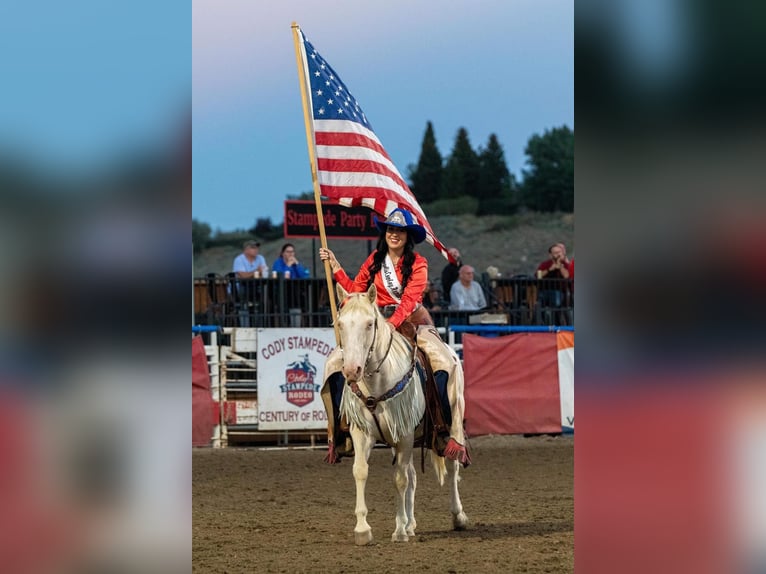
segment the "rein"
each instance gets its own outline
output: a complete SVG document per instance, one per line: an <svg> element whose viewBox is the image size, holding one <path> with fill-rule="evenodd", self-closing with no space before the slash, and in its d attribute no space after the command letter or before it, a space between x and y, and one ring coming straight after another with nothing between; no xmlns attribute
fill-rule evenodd
<svg viewBox="0 0 766 574"><path fill-rule="evenodd" d="M368 410L373 413L378 403L391 398L403 391L406 385L412 377L416 362L415 356L417 347L413 347L412 358L410 368L400 380L390 389L380 397L368 396L363 393L356 382L348 383L350 389L365 405ZM393 331L391 331L386 351L375 369L371 371L365 369L364 372L366 377L379 373L382 366L389 355L391 350L394 337ZM375 317L373 339L369 349L365 363L365 368L372 357L373 350L377 339L379 318ZM378 423L376 418L375 422Z"/></svg>
<svg viewBox="0 0 766 574"><path fill-rule="evenodd" d="M365 375L370 376L370 375L379 373L381 367L388 356L391 349L392 344L394 337L393 332L390 332L390 336L388 345L385 353L383 357L378 364L377 368L373 371L369 371L365 370ZM367 359L365 363L365 368L372 355L372 351L375 345L375 341L377 336L378 327L377 326L378 322L376 317L375 327L372 344L371 344Z"/></svg>
<svg viewBox="0 0 766 574"><path fill-rule="evenodd" d="M416 362L417 346L411 345L412 352L409 369L397 383L387 391L378 397L365 395L357 382L345 381L349 389L362 403L371 415L381 437L385 441L383 431L375 411L379 403L392 398L396 396L407 388L407 384L411 381L414 375ZM375 323L372 338L365 361L363 371L366 378L379 373L381 368L390 355L394 340L394 332L390 332L386 351L374 369L368 369L368 364L372 361L377 341L379 328L377 323L383 318L377 316L381 313L373 310ZM340 304L343 308L345 300ZM343 349L341 341L341 353Z"/></svg>
<svg viewBox="0 0 766 574"><path fill-rule="evenodd" d="M350 390L360 399L371 415L383 442L388 444L375 411L378 404L397 395L402 392L413 376L416 363L416 351L417 347L413 347L412 361L409 369L401 379L390 389L385 393L379 397L369 396L364 395L356 382L349 383ZM393 333L391 333L391 339L393 339Z"/></svg>
<svg viewBox="0 0 766 574"><path fill-rule="evenodd" d="M401 379L391 388L379 397L369 396L365 395L360 388L357 382L347 382L349 389L364 405L372 416L381 438L385 441L383 432L377 416L374 411L379 403L392 398L402 392L413 377L416 364L416 358L417 346L413 345L411 359L410 367ZM380 319L375 312L375 318L373 338L365 361L364 376L369 377L378 373L388 357L390 353L395 334L391 331L386 351L374 370L367 370L367 366L371 359L376 345L378 330L378 323Z"/></svg>
<svg viewBox="0 0 766 574"><path fill-rule="evenodd" d="M368 410L373 413L378 403L382 402L395 396L400 393L411 379L413 375L416 363L415 358L415 351L416 347L413 347L412 361L409 369L401 379L390 389L385 393L379 397L369 396L364 395L356 382L349 383L350 389L365 405Z"/></svg>

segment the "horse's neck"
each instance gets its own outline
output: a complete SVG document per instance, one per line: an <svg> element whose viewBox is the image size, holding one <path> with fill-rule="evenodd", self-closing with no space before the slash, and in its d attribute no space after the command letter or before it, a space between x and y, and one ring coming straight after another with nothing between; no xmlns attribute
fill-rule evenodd
<svg viewBox="0 0 766 574"><path fill-rule="evenodd" d="M405 338L399 333L390 331L385 321L381 321L378 332L385 333L371 355L368 367L374 371L366 374L365 379L371 393L377 396L385 392L395 385L410 369L412 356L410 347ZM389 350L389 339L391 343Z"/></svg>

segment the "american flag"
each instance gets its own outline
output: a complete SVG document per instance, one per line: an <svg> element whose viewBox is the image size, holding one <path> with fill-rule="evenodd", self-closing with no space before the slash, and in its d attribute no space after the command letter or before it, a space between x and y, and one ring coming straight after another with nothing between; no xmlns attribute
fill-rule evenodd
<svg viewBox="0 0 766 574"><path fill-rule="evenodd" d="M398 207L407 209L426 230L426 240L446 257L451 260L444 245L436 238L421 207L375 134L369 120L354 97L338 75L307 39L302 31L298 30L312 114L314 140L316 152L318 179L322 195L348 207L361 205L371 209L384 218Z"/></svg>

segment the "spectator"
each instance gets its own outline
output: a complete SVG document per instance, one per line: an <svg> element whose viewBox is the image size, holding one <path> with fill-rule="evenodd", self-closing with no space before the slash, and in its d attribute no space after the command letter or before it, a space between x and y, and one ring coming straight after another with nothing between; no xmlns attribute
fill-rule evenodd
<svg viewBox="0 0 766 574"><path fill-rule="evenodd" d="M565 244L563 243L557 243L562 248L564 255L564 263L567 265L569 273L569 278L574 280L574 269L575 267L574 262L574 258L570 260L568 257Z"/></svg>
<svg viewBox="0 0 766 574"><path fill-rule="evenodd" d="M289 278L305 278L310 277L310 273L296 258L294 245L290 243L285 243L282 248L280 255L275 261L272 267L272 271L276 271L279 276L285 276L286 272L290 273Z"/></svg>
<svg viewBox="0 0 766 574"><path fill-rule="evenodd" d="M453 246L452 248L448 249L448 253L455 259L456 263L448 263L443 269L441 275L441 280L444 297L447 304L450 304L451 286L458 280L460 267L463 264L459 250Z"/></svg>
<svg viewBox="0 0 766 574"><path fill-rule="evenodd" d="M572 261L568 258L568 256L565 244L562 242L560 242L556 245L560 246L563 253L563 261L570 269L570 275L571 273L571 265Z"/></svg>
<svg viewBox="0 0 766 574"><path fill-rule="evenodd" d="M234 259L232 270L235 279L250 279L260 277L265 277L268 273L268 266L263 256L259 254L260 242L253 240L249 240L243 243L243 252ZM250 327L254 308L255 294L253 282L247 281L240 283L234 280L233 284L228 284L227 291L233 296L239 319L239 327Z"/></svg>
<svg viewBox="0 0 766 574"><path fill-rule="evenodd" d="M473 280L474 274L474 268L469 265L462 265L459 270L458 281L452 285L450 296L450 309L465 311L471 311L484 309L487 305L482 286Z"/></svg>
<svg viewBox="0 0 766 574"><path fill-rule="evenodd" d="M439 311L443 309L442 292L432 281L429 281L428 287L423 296L423 305L430 311Z"/></svg>
<svg viewBox="0 0 766 574"><path fill-rule="evenodd" d="M234 259L232 270L236 275L237 278L243 279L264 276L268 273L268 266L263 256L259 254L260 242L249 240L243 244L243 252Z"/></svg>
<svg viewBox="0 0 766 574"><path fill-rule="evenodd" d="M537 269L536 275L538 279L555 279L560 280L552 285L545 285L541 292L541 302L543 306L556 307L561 307L563 294L564 280L571 278L570 267L570 263L566 255L566 250L563 243L557 243L550 246L548 250L550 258L539 265Z"/></svg>

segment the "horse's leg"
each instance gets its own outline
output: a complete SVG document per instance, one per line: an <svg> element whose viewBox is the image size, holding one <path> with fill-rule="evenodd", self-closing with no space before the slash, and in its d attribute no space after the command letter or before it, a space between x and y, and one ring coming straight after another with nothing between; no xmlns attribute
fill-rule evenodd
<svg viewBox="0 0 766 574"><path fill-rule="evenodd" d="M412 443L413 437L410 435L395 446L396 450L394 480L397 491L396 504L396 528L392 535L392 541L397 542L407 542L409 539L407 531L407 527L409 519L407 511L407 499L409 495L410 487L410 478L408 469L413 466L412 461Z"/></svg>
<svg viewBox="0 0 766 574"><path fill-rule="evenodd" d="M408 536L414 536L417 524L414 515L414 507L415 495L417 484L417 473L411 456L409 465L407 467L408 485L405 502L407 519L406 532Z"/></svg>
<svg viewBox="0 0 766 574"><path fill-rule="evenodd" d="M357 520L354 530L355 544L360 545L370 544L373 540L371 529L366 519L368 511L365 500L365 488L368 475L368 460L375 441L365 433L352 425L351 434L354 447L353 475L356 485L356 501L355 512Z"/></svg>
<svg viewBox="0 0 766 574"><path fill-rule="evenodd" d="M468 521L468 516L464 513L458 489L458 484L460 479L459 474L461 464L457 461L445 461L451 470L450 474L451 504L450 510L453 518L453 530L463 530L467 527Z"/></svg>

